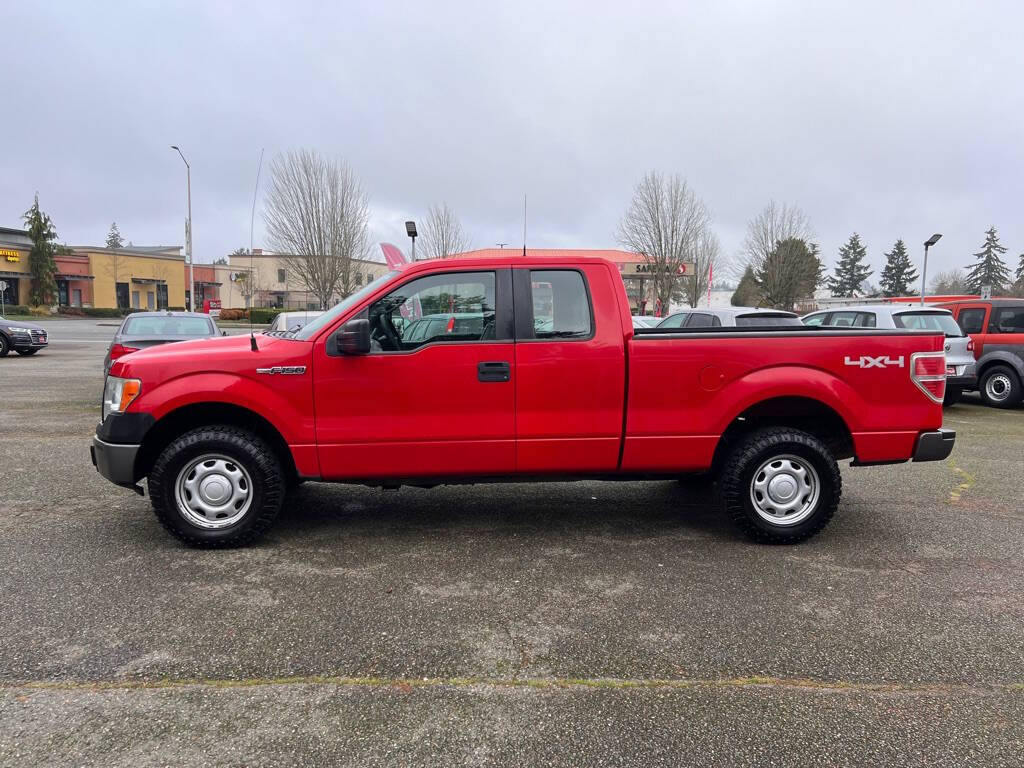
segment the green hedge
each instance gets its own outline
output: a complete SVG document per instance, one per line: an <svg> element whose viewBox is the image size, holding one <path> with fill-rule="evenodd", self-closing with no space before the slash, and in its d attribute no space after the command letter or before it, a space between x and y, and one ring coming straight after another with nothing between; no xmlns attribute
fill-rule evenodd
<svg viewBox="0 0 1024 768"><path fill-rule="evenodd" d="M254 308L250 310L250 321L255 324L271 324L279 313L284 310L272 308L260 309L262 308Z"/></svg>
<svg viewBox="0 0 1024 768"><path fill-rule="evenodd" d="M26 316L30 314L30 307L23 305L17 305L5 304L4 309L4 314L11 316Z"/></svg>

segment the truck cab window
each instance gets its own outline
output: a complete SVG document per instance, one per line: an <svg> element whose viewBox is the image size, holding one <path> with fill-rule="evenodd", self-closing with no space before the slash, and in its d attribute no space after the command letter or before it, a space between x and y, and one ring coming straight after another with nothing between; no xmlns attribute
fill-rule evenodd
<svg viewBox="0 0 1024 768"><path fill-rule="evenodd" d="M469 342L494 339L495 301L495 276L493 272L473 272L469 273L441 273L413 280L401 286L371 305L368 313L373 351L388 352L409 351L429 343Z"/></svg>
<svg viewBox="0 0 1024 768"><path fill-rule="evenodd" d="M532 270L531 276L534 334L536 339L589 338L593 331L592 315L588 293L580 272L569 270Z"/></svg>

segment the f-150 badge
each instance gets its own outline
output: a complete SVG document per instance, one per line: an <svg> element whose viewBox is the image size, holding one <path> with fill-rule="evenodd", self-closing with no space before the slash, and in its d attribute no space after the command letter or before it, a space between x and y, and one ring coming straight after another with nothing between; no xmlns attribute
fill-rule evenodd
<svg viewBox="0 0 1024 768"><path fill-rule="evenodd" d="M862 356L856 359L846 356L845 359L845 365L867 369L872 368L883 368L893 366L903 368L905 358L901 356L897 358L893 358L886 356Z"/></svg>
<svg viewBox="0 0 1024 768"><path fill-rule="evenodd" d="M257 368L255 373L260 374L274 375L278 374L287 375L303 375L306 371L306 366L274 366L276 367L264 368Z"/></svg>

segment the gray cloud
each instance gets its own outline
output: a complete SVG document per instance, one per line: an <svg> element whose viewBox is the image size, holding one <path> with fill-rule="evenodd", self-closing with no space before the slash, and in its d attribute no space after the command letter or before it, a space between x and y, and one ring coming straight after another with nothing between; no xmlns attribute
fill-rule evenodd
<svg viewBox="0 0 1024 768"><path fill-rule="evenodd" d="M746 222L771 198L801 205L809 215L828 260L853 230L861 233L877 271L894 239L904 237L919 260L921 241L935 230L945 233L930 271L966 264L994 223L1015 262L1024 245L1021 186L1024 179L1024 51L1015 35L1024 27L1024 7L1017 3L702 3L397 3L105 5L70 3L8 6L3 81L7 113L0 123L0 225L17 225L35 190L68 244L101 243L112 219L135 244L183 242L184 168L169 144L180 143L193 167L194 240L198 259L208 261L246 243L257 156L303 146L346 157L372 196L374 237L406 245L401 222L443 199L459 213L475 246L522 242L522 195L529 200L529 243L538 246L608 247L636 179L651 168L684 174L710 206L727 253L738 251ZM263 227L257 214L256 245Z"/></svg>

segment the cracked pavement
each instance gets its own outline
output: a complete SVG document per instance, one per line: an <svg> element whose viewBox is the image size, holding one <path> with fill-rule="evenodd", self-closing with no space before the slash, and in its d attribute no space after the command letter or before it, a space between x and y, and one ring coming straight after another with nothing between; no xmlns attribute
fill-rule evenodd
<svg viewBox="0 0 1024 768"><path fill-rule="evenodd" d="M162 531L145 500L100 479L88 460L88 442L98 416L103 340L114 331L88 321L50 321L52 348L34 357L0 359L0 588L0 765L764 765L1021 765L1024 752L1024 449L1024 410L994 411L971 401L946 410L946 423L959 431L950 462L843 470L844 497L834 522L814 540L792 547L758 547L739 537L718 513L712 491L694 493L672 482L469 486L391 491L307 484L297 492L269 536L252 548L219 552L186 550Z"/></svg>

